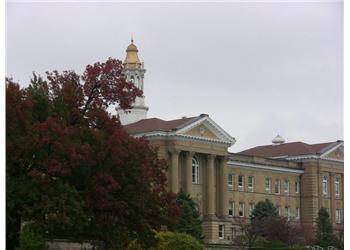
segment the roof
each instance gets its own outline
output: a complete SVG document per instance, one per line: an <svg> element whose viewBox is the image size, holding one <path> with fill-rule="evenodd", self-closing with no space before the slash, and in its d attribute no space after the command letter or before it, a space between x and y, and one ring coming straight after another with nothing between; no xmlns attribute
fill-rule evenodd
<svg viewBox="0 0 350 250"><path fill-rule="evenodd" d="M144 133L154 131L162 131L166 132L179 129L187 124L196 120L202 117L198 116L197 117L181 118L182 119L171 120L167 121L156 118L144 119L134 123L124 126L127 131L131 134Z"/></svg>
<svg viewBox="0 0 350 250"><path fill-rule="evenodd" d="M301 155L316 154L320 154L327 150L327 149L336 142L331 142L315 144L309 144L302 142L292 142L290 143L285 143L278 145L269 145L259 146L239 152L239 154L255 156L266 157L271 157L292 156Z"/></svg>

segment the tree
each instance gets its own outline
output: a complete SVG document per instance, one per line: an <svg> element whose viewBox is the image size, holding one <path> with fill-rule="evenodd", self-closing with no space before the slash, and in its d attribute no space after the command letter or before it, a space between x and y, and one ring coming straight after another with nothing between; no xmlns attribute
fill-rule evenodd
<svg viewBox="0 0 350 250"><path fill-rule="evenodd" d="M265 218L269 216L276 217L278 217L278 211L277 209L270 200L266 199L265 201L261 201L256 204L255 208L252 212L250 217L252 218L250 219L257 219L259 220Z"/></svg>
<svg viewBox="0 0 350 250"><path fill-rule="evenodd" d="M181 189L177 196L176 201L180 209L180 214L179 219L176 225L175 226L175 231L185 233L191 235L195 238L200 241L205 237L203 237L202 226L202 222L200 218L200 214L196 207L196 205L192 198L191 198L189 194L186 193L182 190Z"/></svg>
<svg viewBox="0 0 350 250"><path fill-rule="evenodd" d="M259 220L254 220L246 221L248 220L241 218L243 219L238 220L238 224L242 231L243 235L239 236L236 237L235 242L236 244L240 246L244 246L249 248L253 247L259 236L259 232L258 230L259 226L257 225L258 221Z"/></svg>
<svg viewBox="0 0 350 250"><path fill-rule="evenodd" d="M285 217L279 217L277 208L267 199L264 201L258 202L250 217L250 223L243 223L243 230L245 233L248 245L250 248L254 243L258 236L262 237L269 242L279 242L289 246L301 245L305 243L302 228L300 223L296 221L292 221Z"/></svg>
<svg viewBox="0 0 350 250"><path fill-rule="evenodd" d="M316 221L317 226L316 235L317 244L323 247L327 247L333 244L334 242L333 230L331 222L329 216L329 214L326 209L322 207L319 211L318 213L318 217Z"/></svg>
<svg viewBox="0 0 350 250"><path fill-rule="evenodd" d="M255 227L254 229L251 229L251 231L261 236L265 237L268 235L270 226L269 223L274 221L278 219L279 217L277 208L267 199L265 201L261 201L256 204L255 208L250 215L251 225Z"/></svg>
<svg viewBox="0 0 350 250"><path fill-rule="evenodd" d="M109 58L106 62L87 66L82 77L72 71L56 72L47 72L46 78L34 75L29 86L22 89L10 79L6 78L6 185L7 249L14 249L17 244L21 223L28 220L47 238L63 237L78 240L92 239L103 248L124 249L130 239L137 238L145 246L155 244L154 232L162 225L172 226L176 221L178 211L174 195L166 190L166 162L158 159L157 149L150 146L147 141L130 137L120 123L118 118L107 112L108 106L118 104L124 109L130 109L132 102L143 93L131 83L127 82L122 72L123 68L121 61Z"/></svg>

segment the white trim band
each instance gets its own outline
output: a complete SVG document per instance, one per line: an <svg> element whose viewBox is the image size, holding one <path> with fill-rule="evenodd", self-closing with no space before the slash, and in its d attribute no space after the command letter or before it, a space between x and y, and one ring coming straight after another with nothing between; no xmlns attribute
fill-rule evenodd
<svg viewBox="0 0 350 250"><path fill-rule="evenodd" d="M289 168L279 167L268 165L264 165L251 163L247 163L238 161L233 161L231 160L227 162L228 166L232 166L230 167L237 166L251 168L265 170L269 171L273 171L287 173L296 174L300 174L304 173L304 170L298 169L293 169Z"/></svg>

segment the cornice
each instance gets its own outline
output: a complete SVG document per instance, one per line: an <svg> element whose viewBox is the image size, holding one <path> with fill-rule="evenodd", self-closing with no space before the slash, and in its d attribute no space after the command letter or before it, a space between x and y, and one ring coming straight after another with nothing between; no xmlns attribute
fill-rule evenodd
<svg viewBox="0 0 350 250"><path fill-rule="evenodd" d="M259 164L253 163L249 163L231 160L227 162L227 164L232 167L237 166L251 168L263 170L279 172L294 174L300 174L304 173L304 170L300 169L294 169L282 167L278 167L276 166Z"/></svg>

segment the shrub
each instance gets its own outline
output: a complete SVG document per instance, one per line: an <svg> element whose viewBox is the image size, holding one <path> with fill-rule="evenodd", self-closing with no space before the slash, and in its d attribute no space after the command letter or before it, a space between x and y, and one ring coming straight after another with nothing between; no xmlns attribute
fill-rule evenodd
<svg viewBox="0 0 350 250"><path fill-rule="evenodd" d="M16 250L46 250L47 248L46 243L44 237L40 234L36 232L35 232L29 225L24 227L20 234L19 241L19 247L16 248Z"/></svg>
<svg viewBox="0 0 350 250"><path fill-rule="evenodd" d="M156 238L158 242L157 247L153 248L148 249L150 250L200 250L204 249L200 242L190 235L184 233L164 232L159 232L156 234ZM132 240L128 246L127 250L141 250L143 249L140 244L137 240Z"/></svg>

